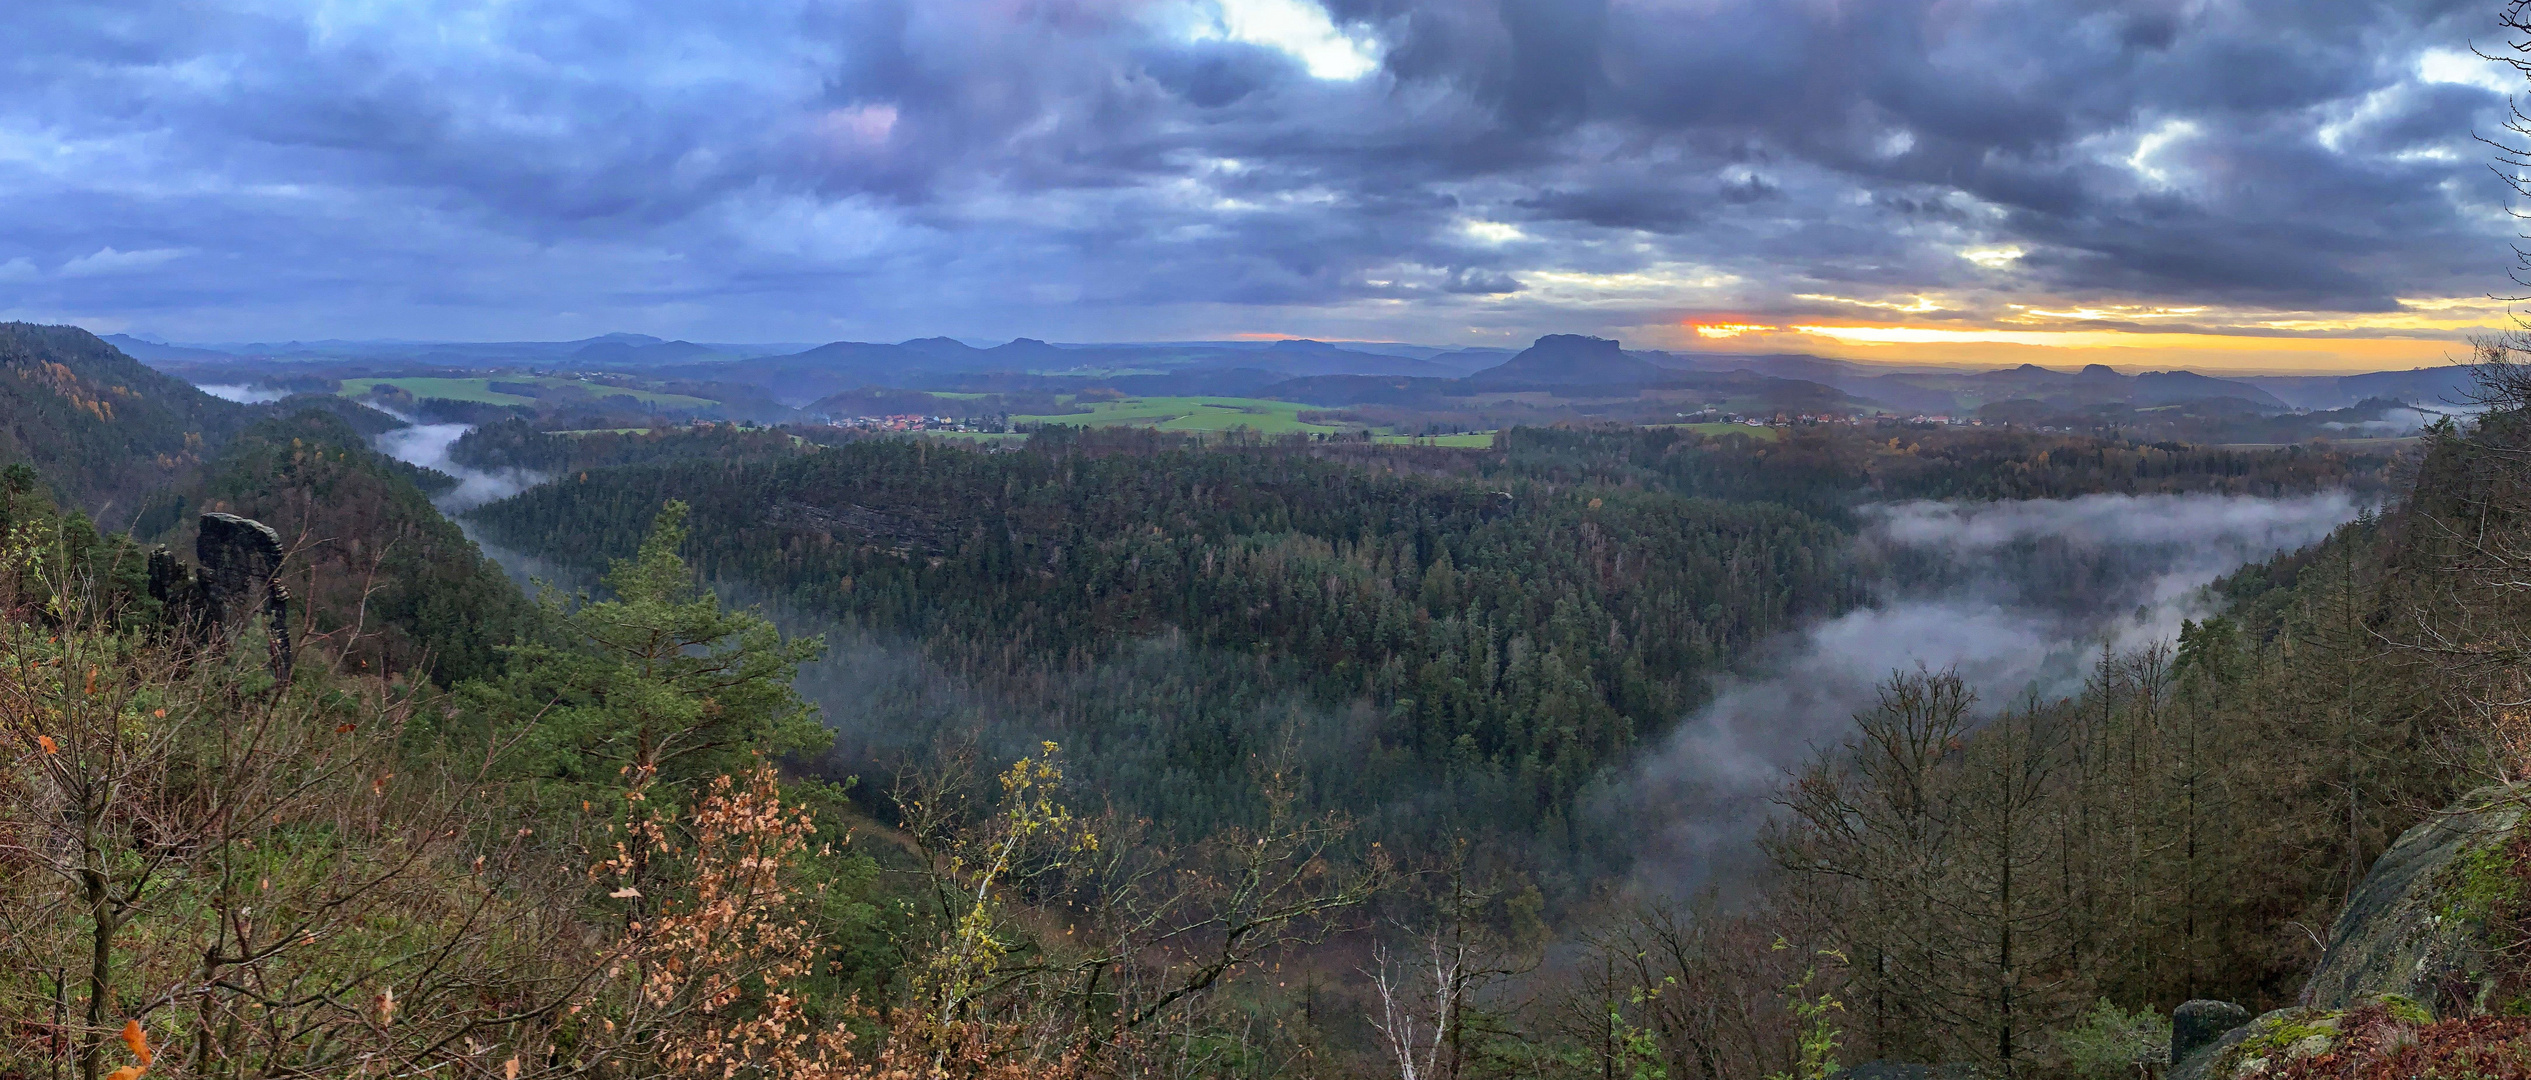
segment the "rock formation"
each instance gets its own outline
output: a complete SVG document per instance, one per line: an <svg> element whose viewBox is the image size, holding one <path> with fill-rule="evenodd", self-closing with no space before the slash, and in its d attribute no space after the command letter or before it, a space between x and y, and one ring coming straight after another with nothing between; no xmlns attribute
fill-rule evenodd
<svg viewBox="0 0 2531 1080"><path fill-rule="evenodd" d="M2298 1004L2250 1019L2237 1005L2191 1001L2175 1012L2172 1080L2234 1080L2263 1073L2285 1061L2327 1053L2342 1044L2341 1019L2356 1009L2371 1010L2405 1024L2517 1011L2531 1004L2501 976L2499 943L2490 940L2490 921L2513 913L2496 910L2519 902L2515 861L2525 815L2524 792L2498 786L2475 792L2444 813L2408 830L2378 859L2335 922L2320 965L2306 983Z"/></svg>
<svg viewBox="0 0 2531 1080"><path fill-rule="evenodd" d="M196 547L198 571L186 566L164 546L152 550L148 561L149 589L180 634L203 643L231 643L259 613L265 616L271 671L285 684L291 676L293 652L288 623L288 591L277 578L285 555L277 532L259 522L225 513L206 513L200 517Z"/></svg>

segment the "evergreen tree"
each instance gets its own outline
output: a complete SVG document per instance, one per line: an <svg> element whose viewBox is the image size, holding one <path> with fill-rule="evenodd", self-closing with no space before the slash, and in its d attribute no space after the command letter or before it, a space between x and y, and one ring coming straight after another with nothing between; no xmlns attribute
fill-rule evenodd
<svg viewBox="0 0 2531 1080"><path fill-rule="evenodd" d="M663 782L680 787L742 770L753 756L774 757L821 747L829 736L791 685L798 666L823 652L823 639L786 640L770 622L753 611L728 611L712 591L701 588L677 550L685 539L686 504L672 501L662 506L634 557L616 561L602 580L608 599L546 591L539 601L564 638L561 644L527 643L512 648L506 677L471 688L479 708L506 721L528 725L536 771L553 777L603 785Z"/></svg>

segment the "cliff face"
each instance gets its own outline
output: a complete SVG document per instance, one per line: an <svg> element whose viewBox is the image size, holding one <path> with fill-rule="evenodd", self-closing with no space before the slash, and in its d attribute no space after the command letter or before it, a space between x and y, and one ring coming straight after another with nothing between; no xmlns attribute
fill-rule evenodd
<svg viewBox="0 0 2531 1080"><path fill-rule="evenodd" d="M2299 1004L2240 1023L2201 1048L2176 1047L2171 1080L2238 1080L2346 1048L2359 1029L2512 1013L2531 1005L2531 991L2503 961L2504 946L2520 936L2524 859L2531 835L2523 826L2529 792L2496 786L2475 792L2447 811L2407 831L2377 860L2334 924L2322 962L2306 984ZM2180 1017L2213 1013L2208 1002L2181 1006Z"/></svg>

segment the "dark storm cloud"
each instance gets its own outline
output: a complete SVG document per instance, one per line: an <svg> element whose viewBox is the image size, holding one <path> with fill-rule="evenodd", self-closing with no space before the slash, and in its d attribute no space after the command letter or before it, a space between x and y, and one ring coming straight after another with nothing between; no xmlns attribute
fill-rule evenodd
<svg viewBox="0 0 2531 1080"><path fill-rule="evenodd" d="M2509 225L2470 131L2495 131L2504 99L2460 51L2494 41L2493 3L2267 0L1144 0L797 0L768 4L535 0L437 5L31 0L0 51L0 314L85 318L200 337L370 333L433 337L567 334L625 328L731 338L1020 334L1111 338L1383 320L1402 336L1619 327L1686 309L1805 311L1804 294L1895 295L1911 290L2355 312L2491 288ZM1608 300L1557 280L1675 282L1669 292ZM1981 266L1962 252L2008 246L2019 261Z"/></svg>

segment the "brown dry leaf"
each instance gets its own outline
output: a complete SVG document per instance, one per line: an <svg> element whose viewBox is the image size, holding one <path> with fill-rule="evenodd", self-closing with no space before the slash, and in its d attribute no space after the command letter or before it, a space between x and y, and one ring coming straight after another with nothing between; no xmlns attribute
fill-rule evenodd
<svg viewBox="0 0 2531 1080"><path fill-rule="evenodd" d="M153 1054L147 1043L145 1035L136 1019L127 1021L120 1035L121 1040L139 1061L141 1066L145 1068L153 1063Z"/></svg>

